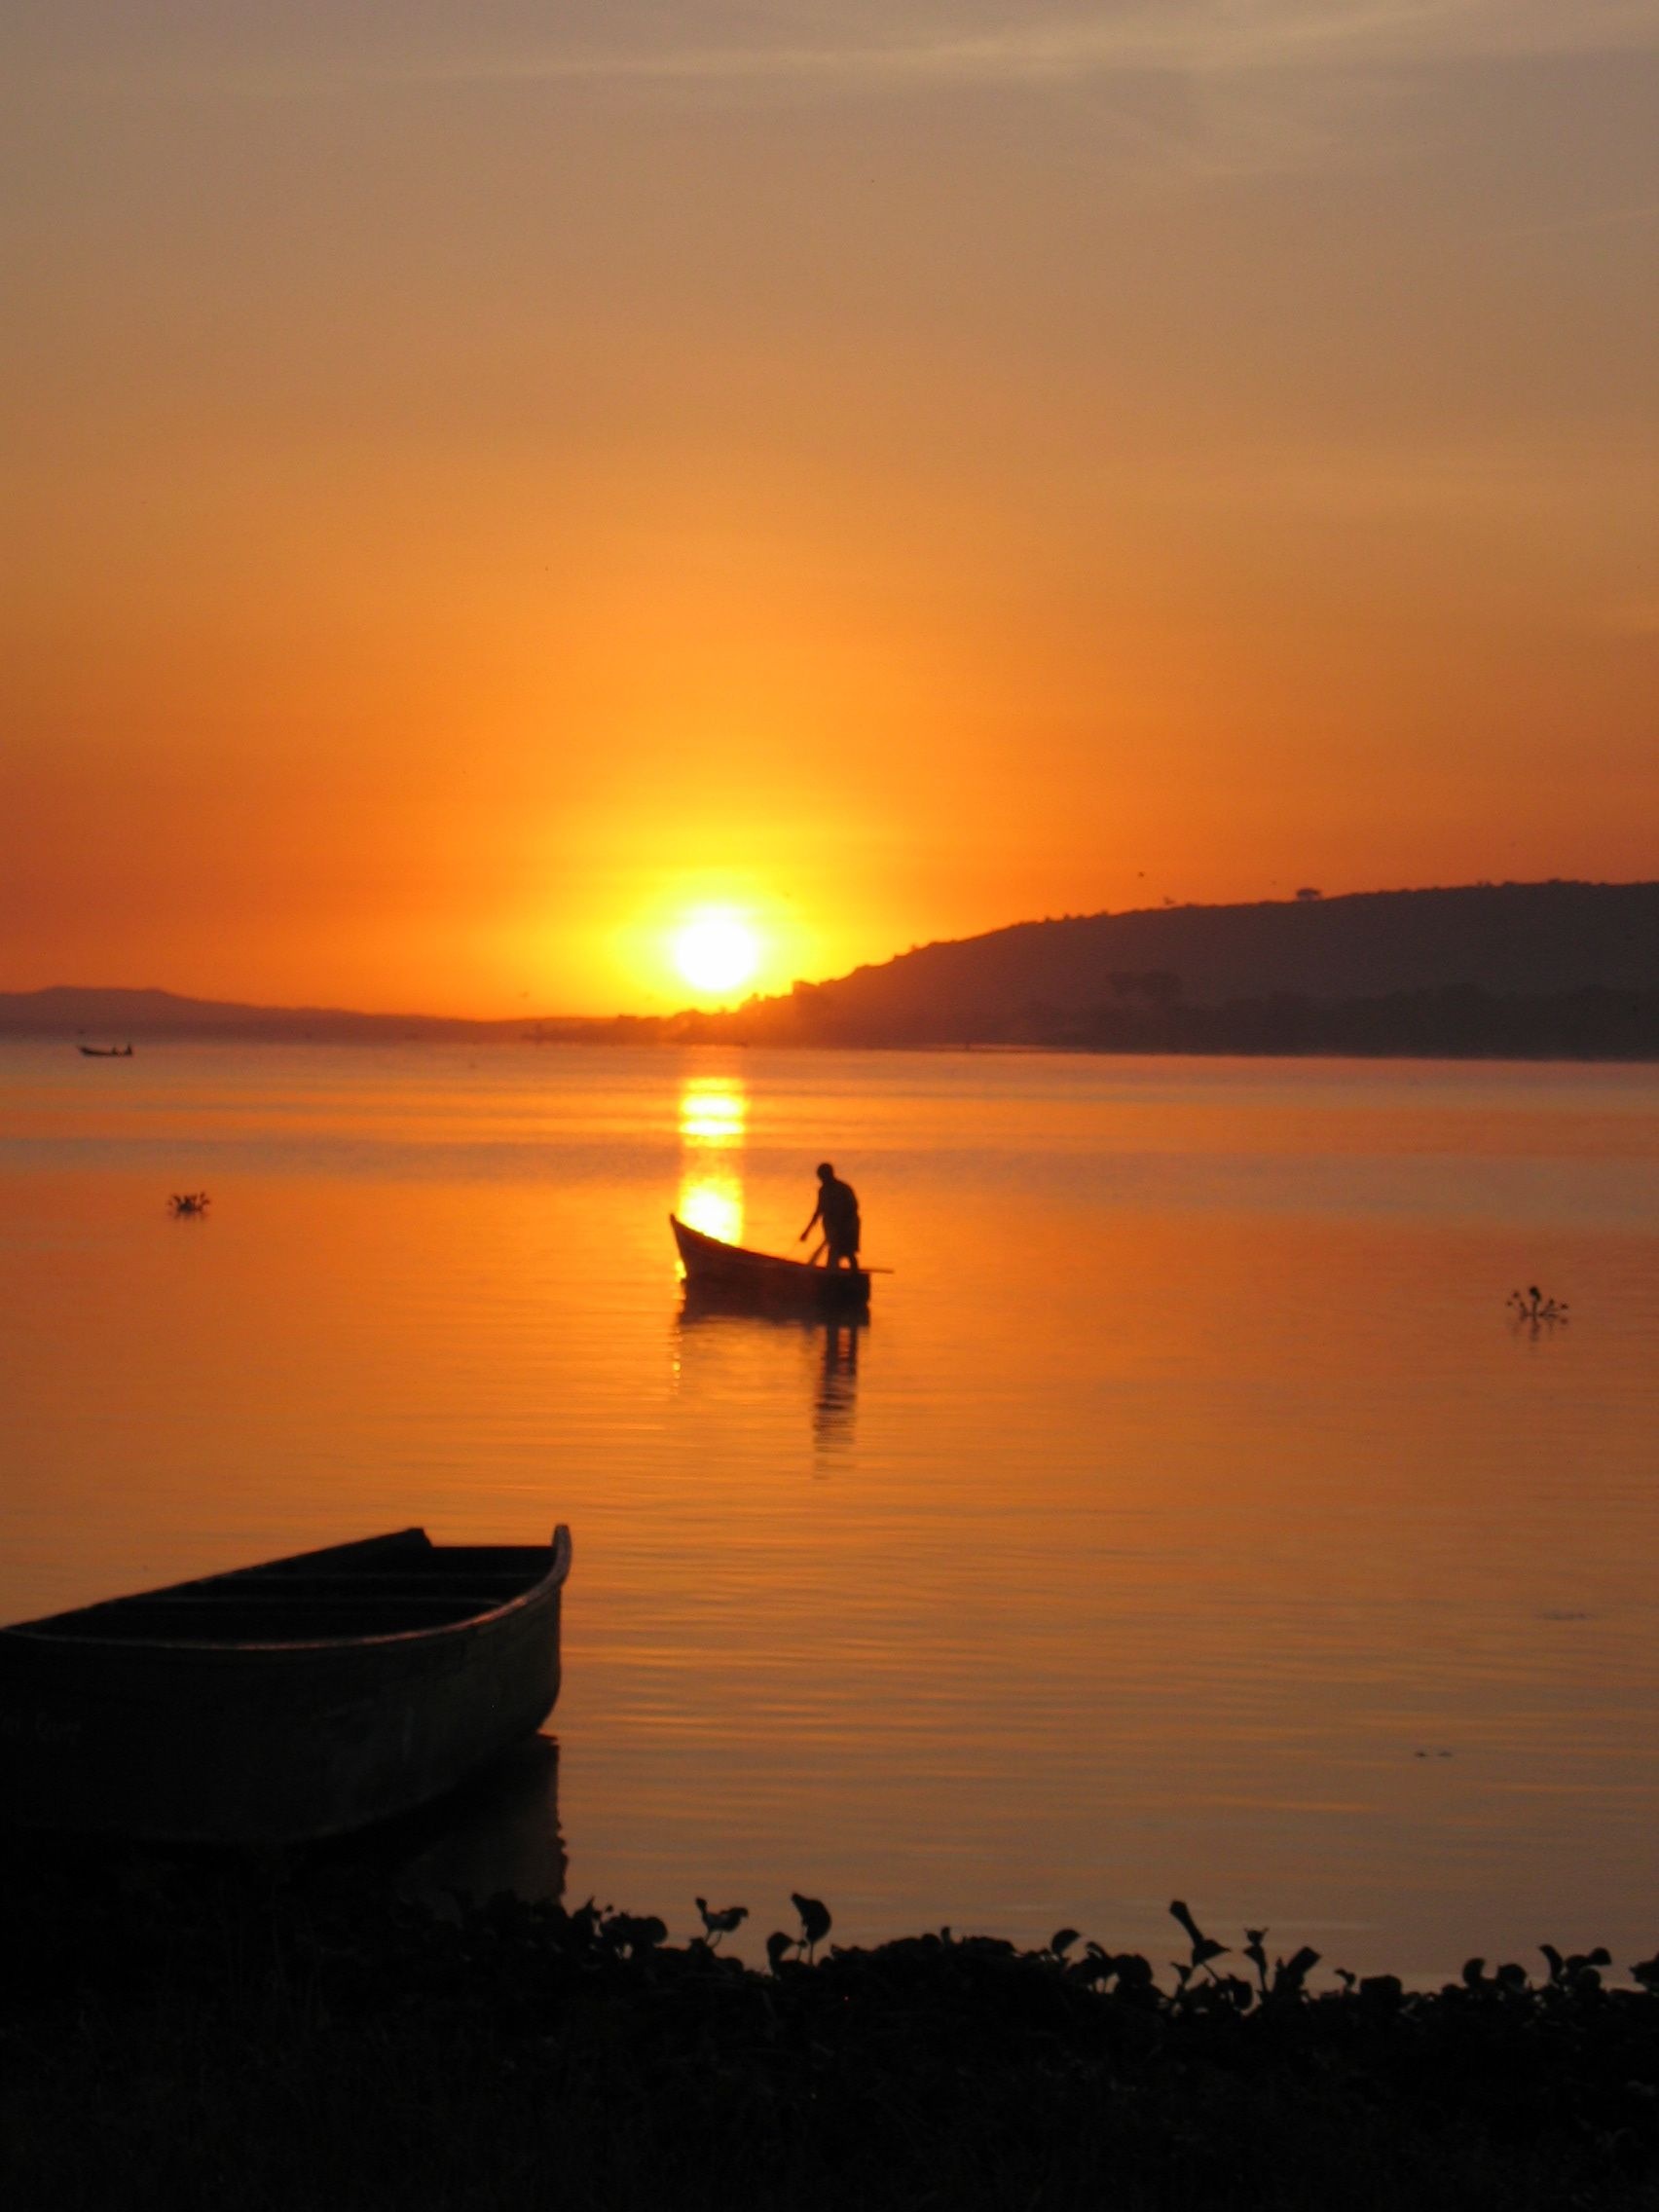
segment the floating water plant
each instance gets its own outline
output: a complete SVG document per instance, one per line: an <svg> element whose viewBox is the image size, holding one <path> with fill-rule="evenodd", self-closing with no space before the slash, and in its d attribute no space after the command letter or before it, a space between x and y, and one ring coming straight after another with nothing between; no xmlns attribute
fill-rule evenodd
<svg viewBox="0 0 1659 2212"><path fill-rule="evenodd" d="M1518 1321L1535 1327L1567 1322L1568 1312L1567 1302L1545 1296L1537 1285L1532 1285L1524 1293L1518 1289L1512 1291L1506 1304Z"/></svg>

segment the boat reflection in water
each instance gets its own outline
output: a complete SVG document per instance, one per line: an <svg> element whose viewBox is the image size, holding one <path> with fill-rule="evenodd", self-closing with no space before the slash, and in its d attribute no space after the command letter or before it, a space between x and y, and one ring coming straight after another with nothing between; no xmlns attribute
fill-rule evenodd
<svg viewBox="0 0 1659 2212"><path fill-rule="evenodd" d="M342 1858L369 1863L387 1874L404 1896L442 1907L462 1895L481 1902L506 1891L528 1901L562 1901L566 1885L567 1856L558 1810L559 1747L556 1739L538 1734L521 1741L443 1800L411 1816L332 1847Z"/></svg>
<svg viewBox="0 0 1659 2212"><path fill-rule="evenodd" d="M748 1365L775 1373L778 1357L792 1345L810 1353L813 1429L821 1445L844 1445L851 1440L856 1404L860 1340L869 1321L863 1309L831 1315L781 1307L769 1299L721 1285L685 1281L679 1318L682 1364L696 1356L691 1348L698 1341L753 1355Z"/></svg>

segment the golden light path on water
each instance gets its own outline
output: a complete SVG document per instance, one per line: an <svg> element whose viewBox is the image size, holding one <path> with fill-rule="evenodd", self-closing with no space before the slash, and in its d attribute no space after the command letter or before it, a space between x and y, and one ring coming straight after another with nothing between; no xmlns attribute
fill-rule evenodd
<svg viewBox="0 0 1659 2212"><path fill-rule="evenodd" d="M676 1212L689 1227L726 1243L742 1243L744 1229L742 1153L748 1114L748 1097L740 1079L729 1077L690 1077L684 1082L680 1100L679 1126L684 1150Z"/></svg>

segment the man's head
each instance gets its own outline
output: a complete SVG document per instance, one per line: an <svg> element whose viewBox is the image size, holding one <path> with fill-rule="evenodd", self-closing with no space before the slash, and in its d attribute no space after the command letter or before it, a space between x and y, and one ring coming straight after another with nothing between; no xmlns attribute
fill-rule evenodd
<svg viewBox="0 0 1659 2212"><path fill-rule="evenodd" d="M826 1161L819 1164L816 1170L817 1176L821 1183L826 1183L834 1179L834 1171L832 1165Z"/></svg>

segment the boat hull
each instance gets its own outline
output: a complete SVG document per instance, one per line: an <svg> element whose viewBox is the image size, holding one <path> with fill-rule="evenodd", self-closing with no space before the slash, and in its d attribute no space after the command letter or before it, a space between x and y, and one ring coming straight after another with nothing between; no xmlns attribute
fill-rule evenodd
<svg viewBox="0 0 1659 2212"><path fill-rule="evenodd" d="M733 1301L747 1301L814 1311L859 1311L868 1306L870 1275L862 1269L831 1269L747 1250L704 1235L671 1214L670 1223L684 1270L688 1289Z"/></svg>
<svg viewBox="0 0 1659 2212"><path fill-rule="evenodd" d="M8 1818L19 1825L159 1841L220 1844L290 1844L351 1831L429 1803L541 1723L560 1690L560 1599L571 1557L567 1530L535 1555L545 1569L510 1600L466 1618L388 1633L245 1641L171 1640L85 1633L94 1611L0 1632L0 1743ZM308 1567L291 1561L262 1573Z"/></svg>

